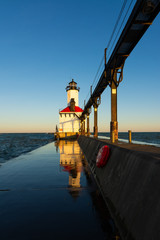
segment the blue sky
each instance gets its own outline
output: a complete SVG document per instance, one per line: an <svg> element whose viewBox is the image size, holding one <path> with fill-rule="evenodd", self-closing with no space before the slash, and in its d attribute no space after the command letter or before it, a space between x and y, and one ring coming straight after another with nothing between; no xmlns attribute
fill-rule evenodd
<svg viewBox="0 0 160 240"><path fill-rule="evenodd" d="M1 87L0 102L0 108L1 112L0 121L0 132L50 132L55 130L55 127L58 122L58 113L60 108L66 107L67 101L67 96L65 90L66 85L73 77L80 87L79 103L81 108L87 95L96 73L104 51L112 32L123 2L122 0L83 0L79 1L67 0L23 0L0 0L0 83ZM160 13L155 20L126 61L124 69L124 78L118 89L118 113L119 131L126 131L130 129L133 131L160 131L160 73L159 69L160 63ZM110 90L108 87L102 95L102 102L98 109L99 131L109 131L110 119ZM93 128L93 109L91 115L91 131ZM135 2L133 0L132 8Z"/></svg>

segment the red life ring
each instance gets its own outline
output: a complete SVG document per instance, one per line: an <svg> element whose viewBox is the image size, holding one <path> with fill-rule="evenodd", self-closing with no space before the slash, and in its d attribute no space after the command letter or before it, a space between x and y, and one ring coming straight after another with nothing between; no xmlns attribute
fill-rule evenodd
<svg viewBox="0 0 160 240"><path fill-rule="evenodd" d="M110 151L109 147L107 145L103 146L99 151L96 159L96 165L98 168L103 167L105 166L109 157Z"/></svg>

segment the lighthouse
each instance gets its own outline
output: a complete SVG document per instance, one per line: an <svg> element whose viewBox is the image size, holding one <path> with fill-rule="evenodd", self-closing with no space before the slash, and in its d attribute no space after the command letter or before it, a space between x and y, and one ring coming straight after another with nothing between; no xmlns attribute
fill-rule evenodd
<svg viewBox="0 0 160 240"><path fill-rule="evenodd" d="M79 102L79 93L80 89L81 88L77 87L77 83L72 79L72 80L68 85L66 88L67 96L67 107L60 111L59 112L59 137L62 138L78 134L80 130L80 122L79 118L81 114L84 111L78 106Z"/></svg>

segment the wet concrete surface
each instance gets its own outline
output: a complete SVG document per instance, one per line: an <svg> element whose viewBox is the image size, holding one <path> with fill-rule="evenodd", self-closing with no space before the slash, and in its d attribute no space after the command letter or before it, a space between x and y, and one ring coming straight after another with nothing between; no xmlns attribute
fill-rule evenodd
<svg viewBox="0 0 160 240"><path fill-rule="evenodd" d="M0 169L0 240L20 240L54 239L116 239L117 233L113 222L89 171L88 165L81 152L77 142L65 141L61 141L58 143L52 143L26 154L13 159L8 162L1 164Z"/></svg>
<svg viewBox="0 0 160 240"><path fill-rule="evenodd" d="M151 155L154 156L158 157L160 160L160 147L155 146L153 145L141 144L129 143L125 143L120 141L113 143L112 144L110 140L98 139L101 141L117 146L123 148L135 151L146 153Z"/></svg>

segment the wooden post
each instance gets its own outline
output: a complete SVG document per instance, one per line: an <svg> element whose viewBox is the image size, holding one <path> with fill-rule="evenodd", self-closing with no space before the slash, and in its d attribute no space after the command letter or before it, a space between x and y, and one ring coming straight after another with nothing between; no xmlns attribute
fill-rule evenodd
<svg viewBox="0 0 160 240"><path fill-rule="evenodd" d="M128 130L129 143L133 142L132 141L132 134L131 130Z"/></svg>
<svg viewBox="0 0 160 240"><path fill-rule="evenodd" d="M117 73L116 69L115 71L112 70L111 74L113 74L111 84L111 114L110 131L110 137L112 141L112 132L114 132L115 141L118 141L118 130L117 113Z"/></svg>
<svg viewBox="0 0 160 240"><path fill-rule="evenodd" d="M87 136L90 136L89 123L89 112L87 115Z"/></svg>
<svg viewBox="0 0 160 240"><path fill-rule="evenodd" d="M111 139L113 144L115 141L115 134L113 130L112 134L112 138Z"/></svg>
<svg viewBox="0 0 160 240"><path fill-rule="evenodd" d="M81 119L80 126L80 132L82 136L82 121Z"/></svg>
<svg viewBox="0 0 160 240"><path fill-rule="evenodd" d="M98 136L98 131L97 118L98 120L97 114L98 116L97 110L98 106L97 103L97 99L96 97L95 102L93 105L94 109L94 137L97 138Z"/></svg>
<svg viewBox="0 0 160 240"><path fill-rule="evenodd" d="M82 120L82 135L84 135L84 120Z"/></svg>
<svg viewBox="0 0 160 240"><path fill-rule="evenodd" d="M83 126L84 132L84 136L85 134L85 118L83 121L84 123L84 128Z"/></svg>

